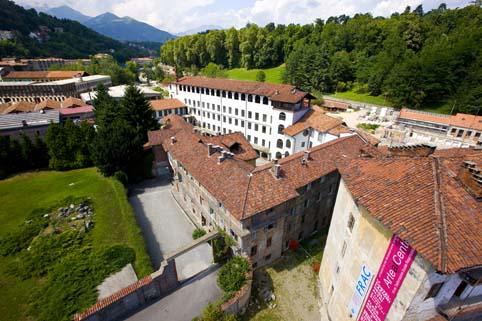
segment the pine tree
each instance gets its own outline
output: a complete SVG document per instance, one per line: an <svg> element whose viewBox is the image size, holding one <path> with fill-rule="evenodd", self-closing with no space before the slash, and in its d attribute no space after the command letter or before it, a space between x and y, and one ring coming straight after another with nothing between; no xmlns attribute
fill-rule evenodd
<svg viewBox="0 0 482 321"><path fill-rule="evenodd" d="M96 96L93 100L94 111L94 115L96 120L96 124L102 124L105 122L112 121L118 113L118 107L117 103L108 93L108 91L104 85L100 84L97 88L96 92Z"/></svg>
<svg viewBox="0 0 482 321"><path fill-rule="evenodd" d="M140 90L131 85L126 88L124 96L121 101L120 108L122 118L125 119L130 126L136 130L136 134L140 141L145 142L147 141L147 132L157 128L158 124L154 117L154 113L148 100L144 96Z"/></svg>

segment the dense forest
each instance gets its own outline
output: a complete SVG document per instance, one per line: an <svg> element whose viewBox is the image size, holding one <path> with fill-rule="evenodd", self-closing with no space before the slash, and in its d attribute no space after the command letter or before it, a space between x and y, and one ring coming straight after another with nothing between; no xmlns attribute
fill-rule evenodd
<svg viewBox="0 0 482 321"><path fill-rule="evenodd" d="M314 23L302 25L295 24L285 25L271 23L262 28L252 23L241 29L215 30L206 33L180 37L164 44L161 49L161 60L185 71L198 70L213 62L228 68L244 67L249 69L271 67L286 63L285 81L296 85L303 89L315 92L331 93L337 91L354 90L376 96L382 95L396 106L406 106L416 108L443 103L449 103L455 106L455 111L477 113L482 104L482 9L479 1L460 9L448 9L445 4L426 13L420 5L413 10L409 7L402 13L394 13L389 18L375 17L369 14L358 14L353 17L343 16L331 17L325 21L318 18Z"/></svg>
<svg viewBox="0 0 482 321"><path fill-rule="evenodd" d="M118 60L122 62L132 57L146 55L147 51L134 46L130 46L99 34L75 21L64 19L59 19L43 13L38 13L33 9L27 10L8 0L0 0L0 30L15 31L15 40L0 40L0 57L17 57L21 58L44 57L79 58L84 58L97 53L110 53ZM35 39L29 36L31 32L36 33L41 32L40 39Z"/></svg>

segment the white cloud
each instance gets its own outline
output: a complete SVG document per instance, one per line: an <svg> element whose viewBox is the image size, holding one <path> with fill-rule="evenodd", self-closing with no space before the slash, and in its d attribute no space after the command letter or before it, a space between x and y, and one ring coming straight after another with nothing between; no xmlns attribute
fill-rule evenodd
<svg viewBox="0 0 482 321"><path fill-rule="evenodd" d="M234 26L239 27L243 26L248 22L254 22L261 25L271 22L287 24L292 23L311 23L317 18L326 19L331 16L346 15L369 12L376 16L380 15L387 16L396 11L401 13L408 4L413 8L422 3L426 11L438 6L441 2L445 2L448 7L460 7L468 4L470 0L384 0L380 1L372 0L242 0L238 1L224 0L104 0L86 0L82 1L74 0L16 0L18 4L40 7L44 6L53 7L66 4L85 14L94 16L109 11L120 16L129 16L168 31L177 32L197 27L203 25L219 25L225 27Z"/></svg>

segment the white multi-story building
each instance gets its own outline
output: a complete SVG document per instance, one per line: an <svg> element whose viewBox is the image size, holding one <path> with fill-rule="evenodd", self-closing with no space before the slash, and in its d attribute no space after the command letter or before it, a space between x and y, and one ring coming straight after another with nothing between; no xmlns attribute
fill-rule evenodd
<svg viewBox="0 0 482 321"><path fill-rule="evenodd" d="M299 121L310 109L310 100L314 97L309 93L302 91L291 85L285 85L202 77L184 77L169 85L170 98L176 98L187 104L189 113L194 119L194 123L208 133L214 135L235 132L242 132L255 149L259 152L260 156L268 158L280 158L296 152L294 138L285 134L284 130Z"/></svg>

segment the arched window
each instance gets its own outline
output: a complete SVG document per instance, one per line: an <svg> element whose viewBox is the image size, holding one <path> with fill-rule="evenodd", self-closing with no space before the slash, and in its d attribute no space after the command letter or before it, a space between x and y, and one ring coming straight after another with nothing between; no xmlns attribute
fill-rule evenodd
<svg viewBox="0 0 482 321"><path fill-rule="evenodd" d="M219 96L217 97L221 96L221 94L220 90L216 90L216 96Z"/></svg>
<svg viewBox="0 0 482 321"><path fill-rule="evenodd" d="M277 152L276 155L276 159L281 159L282 157L281 153L279 152Z"/></svg>
<svg viewBox="0 0 482 321"><path fill-rule="evenodd" d="M307 129L306 128L303 132L303 136L308 136L309 134L309 130Z"/></svg>
<svg viewBox="0 0 482 321"><path fill-rule="evenodd" d="M286 120L286 114L283 112L282 111L279 115L279 120L284 120L282 121Z"/></svg>
<svg viewBox="0 0 482 321"><path fill-rule="evenodd" d="M288 138L286 141L286 146L287 148L291 148L291 142Z"/></svg>
<svg viewBox="0 0 482 321"><path fill-rule="evenodd" d="M234 98L235 100L239 100L239 94L238 93L234 93Z"/></svg>
<svg viewBox="0 0 482 321"><path fill-rule="evenodd" d="M280 139L278 139L277 142L277 148L283 148L283 141Z"/></svg>
<svg viewBox="0 0 482 321"><path fill-rule="evenodd" d="M268 98L267 97L263 97L263 104L267 105L268 103Z"/></svg>
<svg viewBox="0 0 482 321"><path fill-rule="evenodd" d="M252 102L253 101L253 97L250 93L248 96L248 102Z"/></svg>
<svg viewBox="0 0 482 321"><path fill-rule="evenodd" d="M256 95L255 98L255 103L260 103L260 96Z"/></svg>
<svg viewBox="0 0 482 321"><path fill-rule="evenodd" d="M289 153L287 150L284 155L286 157L290 156L289 155Z"/></svg>
<svg viewBox="0 0 482 321"><path fill-rule="evenodd" d="M279 125L278 128L278 134L283 134L284 126L283 125Z"/></svg>
<svg viewBox="0 0 482 321"><path fill-rule="evenodd" d="M243 92L241 95L241 100L244 101L246 100L246 96Z"/></svg>

